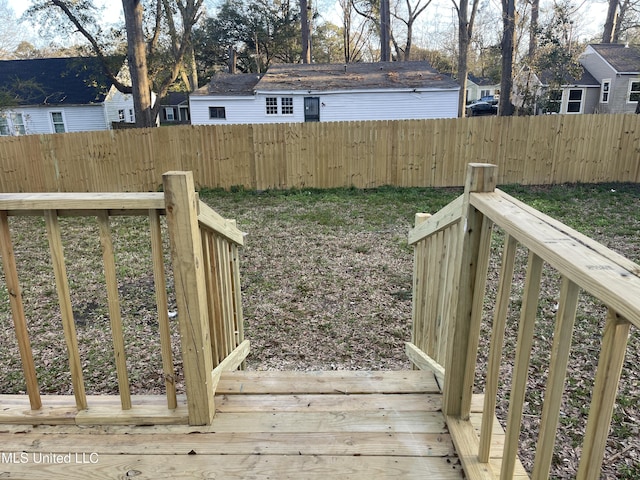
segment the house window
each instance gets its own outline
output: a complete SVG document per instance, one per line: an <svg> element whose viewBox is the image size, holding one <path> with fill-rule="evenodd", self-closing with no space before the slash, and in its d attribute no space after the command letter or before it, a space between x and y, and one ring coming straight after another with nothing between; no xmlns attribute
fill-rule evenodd
<svg viewBox="0 0 640 480"><path fill-rule="evenodd" d="M573 89L569 91L569 96L567 104L567 113L581 113L582 109L582 105L583 91L582 89Z"/></svg>
<svg viewBox="0 0 640 480"><path fill-rule="evenodd" d="M123 109L119 110L118 111L118 115L119 121L124 122L125 120L125 110Z"/></svg>
<svg viewBox="0 0 640 480"><path fill-rule="evenodd" d="M492 95L490 90L481 90L480 93L480 97L484 97Z"/></svg>
<svg viewBox="0 0 640 480"><path fill-rule="evenodd" d="M602 81L601 90L601 95L600 102L603 103L609 103L609 99L611 80L609 79Z"/></svg>
<svg viewBox="0 0 640 480"><path fill-rule="evenodd" d="M225 107L209 107L209 118L212 119L226 119L226 112Z"/></svg>
<svg viewBox="0 0 640 480"><path fill-rule="evenodd" d="M129 109L129 122L134 123L135 123L135 116L134 109Z"/></svg>
<svg viewBox="0 0 640 480"><path fill-rule="evenodd" d="M64 120L62 112L51 112L51 118L52 120L54 133L65 133L66 131Z"/></svg>
<svg viewBox="0 0 640 480"><path fill-rule="evenodd" d="M0 136L6 136L10 135L10 131L9 127L8 120L5 116L0 116Z"/></svg>
<svg viewBox="0 0 640 480"><path fill-rule="evenodd" d="M640 100L640 80L636 79L634 79L629 81L629 91L628 102L631 103L639 102Z"/></svg>
<svg viewBox="0 0 640 480"><path fill-rule="evenodd" d="M170 121L175 121L175 117L174 110L173 108L165 108L164 110L165 116L165 120Z"/></svg>
<svg viewBox="0 0 640 480"><path fill-rule="evenodd" d="M179 110L180 116L180 120L183 121L187 122L190 120L189 115L189 108L187 107L180 107Z"/></svg>
<svg viewBox="0 0 640 480"><path fill-rule="evenodd" d="M281 99L281 113L284 115L293 115L294 112L293 107L293 98L291 97L284 97L282 98Z"/></svg>
<svg viewBox="0 0 640 480"><path fill-rule="evenodd" d="M13 130L16 135L25 135L26 133L23 116L21 113L11 113L11 121L13 125Z"/></svg>
<svg viewBox="0 0 640 480"><path fill-rule="evenodd" d="M278 113L278 101L277 97L267 97L266 100L266 114L269 115L277 115Z"/></svg>

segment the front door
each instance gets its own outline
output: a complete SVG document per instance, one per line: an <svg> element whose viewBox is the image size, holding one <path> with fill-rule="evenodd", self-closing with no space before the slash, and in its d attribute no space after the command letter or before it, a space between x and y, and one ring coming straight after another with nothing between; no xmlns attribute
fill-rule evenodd
<svg viewBox="0 0 640 480"><path fill-rule="evenodd" d="M319 97L304 97L304 104L305 122L320 122L320 101Z"/></svg>

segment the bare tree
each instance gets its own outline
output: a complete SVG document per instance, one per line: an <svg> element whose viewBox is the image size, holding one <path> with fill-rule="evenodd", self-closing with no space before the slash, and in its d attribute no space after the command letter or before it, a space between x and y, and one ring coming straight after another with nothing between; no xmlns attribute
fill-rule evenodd
<svg viewBox="0 0 640 480"><path fill-rule="evenodd" d="M459 95L459 117L465 117L466 90L468 71L468 58L469 48L473 32L473 27L480 0L456 0L452 0L455 9L457 13L458 21L458 81L461 87Z"/></svg>
<svg viewBox="0 0 640 480"><path fill-rule="evenodd" d="M390 44L391 38L391 21L389 0L380 0L380 40L381 44L380 53L380 61L387 62L391 60Z"/></svg>
<svg viewBox="0 0 640 480"><path fill-rule="evenodd" d="M132 85L128 86L119 79L117 71L112 70L107 53L109 46L101 43L102 31L96 18L98 10L91 0L36 0L27 12L35 18L39 16L45 23L52 13L61 15L63 20L72 25L88 42L93 52L102 62L104 71L119 91L133 94L136 117L136 126L145 127L154 126L160 107L160 102L151 103L151 82L147 61L148 57L153 55L158 47L162 22L159 16L164 14L164 19L169 26L169 34L172 54L171 58L157 74L154 89L158 98L165 96L171 86L184 69L185 59L190 59L192 29L198 19L203 0L172 0L173 4L169 5L168 0L155 0L155 27L148 43L146 40L143 26L144 8L142 0L122 0L127 36L127 54ZM181 19L181 30L179 34L172 16L177 12ZM194 80L192 75L189 85Z"/></svg>
<svg viewBox="0 0 640 480"><path fill-rule="evenodd" d="M0 0L0 59L5 59L9 58L11 54L18 46L22 40L18 23L13 11L8 4L7 0Z"/></svg>
<svg viewBox="0 0 640 480"><path fill-rule="evenodd" d="M529 42L528 57L531 62L535 56L535 54L537 47L538 30L539 28L538 24L539 16L539 4L540 0L531 0L531 12L529 28Z"/></svg>
<svg viewBox="0 0 640 480"><path fill-rule="evenodd" d="M392 40L395 47L398 60L410 61L410 59L413 42L413 31L416 20L426 9L431 4L432 0L427 0L423 5L422 0L417 0L413 5L410 0L405 0L404 5L406 16L401 14L399 10L392 12L393 17L406 26L406 37L404 46L400 47L398 42L396 42L397 35L392 34Z"/></svg>
<svg viewBox="0 0 640 480"><path fill-rule="evenodd" d="M302 43L302 61L307 64L311 63L311 33L309 17L309 12L311 11L311 7L307 0L300 0L301 29Z"/></svg>
<svg viewBox="0 0 640 480"><path fill-rule="evenodd" d="M603 30L602 43L612 43L613 41L614 31L616 28L618 17L619 0L609 0L607 14Z"/></svg>
<svg viewBox="0 0 640 480"><path fill-rule="evenodd" d="M516 29L515 10L515 0L502 0L503 37L501 42L502 62L501 83L500 92L499 107L498 109L501 116L509 116L513 115L514 109L511 99L511 95L513 84L513 67Z"/></svg>

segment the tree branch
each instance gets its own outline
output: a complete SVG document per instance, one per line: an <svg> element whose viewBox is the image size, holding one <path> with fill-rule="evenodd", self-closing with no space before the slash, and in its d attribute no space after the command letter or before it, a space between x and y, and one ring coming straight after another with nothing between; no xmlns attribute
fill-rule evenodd
<svg viewBox="0 0 640 480"><path fill-rule="evenodd" d="M109 67L108 61L95 37L87 30L82 25L79 20L75 15L68 7L64 1L60 0L51 0L51 3L61 9L67 17L77 29L87 40L91 45L94 52L98 58L102 66L103 72L120 92L128 94L132 92L132 87L124 84L118 80L116 74L113 73Z"/></svg>

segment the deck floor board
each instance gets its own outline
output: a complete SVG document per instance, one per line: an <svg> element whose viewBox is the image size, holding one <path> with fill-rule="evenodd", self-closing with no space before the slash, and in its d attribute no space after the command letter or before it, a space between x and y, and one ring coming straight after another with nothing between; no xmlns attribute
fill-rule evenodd
<svg viewBox="0 0 640 480"><path fill-rule="evenodd" d="M206 479L285 479L348 478L352 479L405 478L461 479L464 475L440 408L441 398L432 373L418 371L399 372L233 372L222 376L216 398L216 416L211 426L165 425L141 426L111 425L0 425L1 453L0 478L48 479L123 478L150 479ZM43 402L58 410L73 404L73 397L45 397ZM108 409L114 398L89 397L89 403L96 409ZM134 402L162 409L162 400L150 397L133 397ZM0 396L0 409L17 410L26 408L23 402L10 406L10 396ZM492 446L492 465L501 456L501 429ZM477 425L480 401L474 398L472 424ZM81 413L75 421L82 422ZM71 406L68 414L73 421Z"/></svg>

